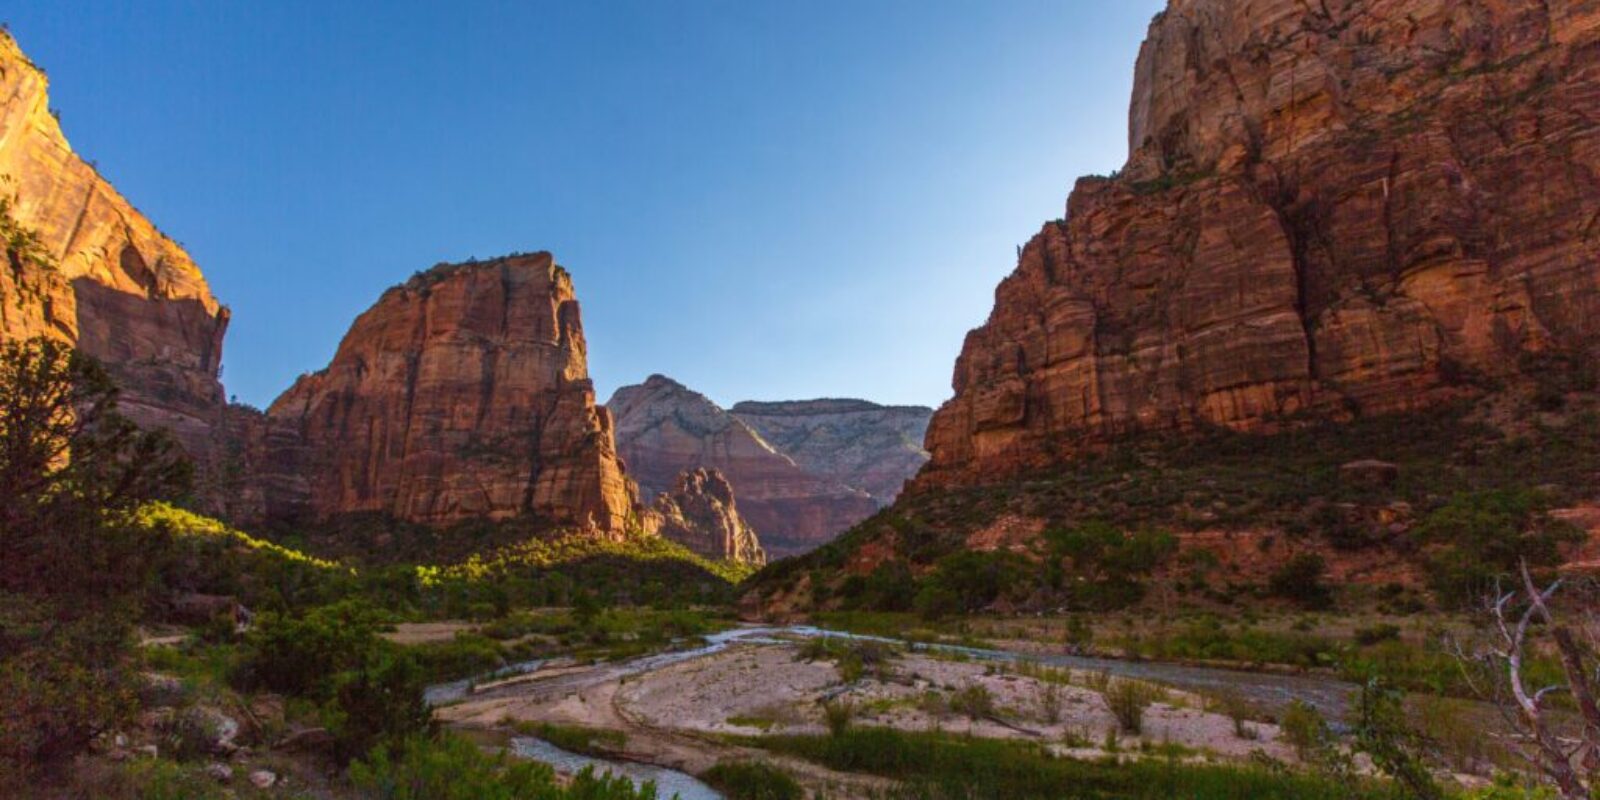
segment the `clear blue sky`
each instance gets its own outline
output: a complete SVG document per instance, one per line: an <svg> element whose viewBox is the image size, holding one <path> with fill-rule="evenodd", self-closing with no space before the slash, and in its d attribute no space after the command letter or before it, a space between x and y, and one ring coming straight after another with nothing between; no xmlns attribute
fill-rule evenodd
<svg viewBox="0 0 1600 800"><path fill-rule="evenodd" d="M1161 0L685 0L533 2L212 2L8 0L0 16L52 80L52 95L73 145L194 256L234 316L226 345L224 384L242 400L264 406L302 372L324 367L351 321L387 287L436 262L547 248L575 275L600 396L661 371L723 402L855 395L883 402L937 404L948 397L951 369L965 332L987 317L995 284L1014 267L1015 247L1061 212L1075 177L1118 168L1126 157L1126 108L1137 47Z"/></svg>

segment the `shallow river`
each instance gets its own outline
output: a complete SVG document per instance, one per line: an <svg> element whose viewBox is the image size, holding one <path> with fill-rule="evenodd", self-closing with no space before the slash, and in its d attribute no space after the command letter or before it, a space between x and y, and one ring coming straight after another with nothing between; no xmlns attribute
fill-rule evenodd
<svg viewBox="0 0 1600 800"><path fill-rule="evenodd" d="M1258 673L1215 668L1061 655L1047 655L951 645L913 643L804 626L740 627L710 635L702 646L646 656L540 682L539 692L555 692L645 673L691 659L713 654L736 644L778 643L796 638L836 637L900 644L910 649L961 654L974 660L1015 663L1025 661L1154 682L1177 689L1212 694L1225 690L1262 709L1277 712L1295 700L1310 703L1332 720L1341 720L1348 710L1349 696L1357 687L1344 682L1322 677ZM518 756L549 764L561 773L575 773L586 767L628 777L637 785L654 780L661 798L677 796L682 800L720 800L721 795L689 774L632 762L595 758L565 751L535 737L512 738L511 749ZM469 695L475 682L495 680L536 671L544 662L531 660L477 678L432 686L426 694L431 705L449 703ZM515 692L528 690L524 685L497 691Z"/></svg>

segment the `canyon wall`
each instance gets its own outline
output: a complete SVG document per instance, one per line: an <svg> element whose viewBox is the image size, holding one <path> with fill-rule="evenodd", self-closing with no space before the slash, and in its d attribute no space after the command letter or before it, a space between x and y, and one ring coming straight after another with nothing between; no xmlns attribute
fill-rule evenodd
<svg viewBox="0 0 1600 800"><path fill-rule="evenodd" d="M207 474L217 455L224 397L218 376L229 313L211 294L203 274L184 250L159 230L71 148L50 105L46 75L26 57L8 33L0 32L0 197L0 225L5 231L6 264L0 265L0 339L17 340L44 334L70 343L104 363L121 388L120 411L144 427L170 429Z"/></svg>
<svg viewBox="0 0 1600 800"><path fill-rule="evenodd" d="M828 477L812 474L770 444L744 422L701 395L664 376L656 375L639 385L620 388L606 404L616 419L617 447L646 501L675 487L680 474L703 467L718 470L734 488L742 514L756 530L768 552L776 558L808 551L875 512L879 505L865 492Z"/></svg>
<svg viewBox="0 0 1600 800"><path fill-rule="evenodd" d="M930 457L922 446L933 409L916 406L885 406L863 400L845 399L823 399L803 401L741 402L734 405L730 413L758 433L767 442L812 474L827 476L845 485L866 491L880 506L887 506L898 496L906 481L917 473Z"/></svg>
<svg viewBox="0 0 1600 800"><path fill-rule="evenodd" d="M1302 415L1336 418L1421 408L1490 387L1516 386L1528 374L1594 359L1600 336L1600 238L1600 3L1484 0L1175 0L1153 22L1138 61L1130 118L1130 159L1119 175L1080 179L1061 220L1050 222L1022 249L1016 270L1000 284L989 320L968 335L953 375L954 398L935 414L926 441L933 458L917 486L973 483L1054 463L1134 431L1186 431L1212 426L1266 432Z"/></svg>
<svg viewBox="0 0 1600 800"><path fill-rule="evenodd" d="M503 519L534 514L551 522L620 535L632 514L633 498L614 448L609 414L595 403L578 305L570 277L546 252L481 262L435 267L390 290L354 322L327 369L302 377L260 417L238 411L240 445L256 477L251 491L256 510L283 513L298 509L315 517L364 512L386 514L402 520L438 525L476 518Z"/></svg>

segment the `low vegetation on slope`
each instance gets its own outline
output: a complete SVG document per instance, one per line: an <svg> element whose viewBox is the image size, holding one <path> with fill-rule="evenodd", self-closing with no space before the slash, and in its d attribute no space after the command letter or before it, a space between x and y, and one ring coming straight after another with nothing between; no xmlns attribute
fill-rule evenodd
<svg viewBox="0 0 1600 800"><path fill-rule="evenodd" d="M1105 610L1138 602L1157 575L1189 603L1213 606L1247 600L1315 607L1334 601L1325 584L1331 563L1400 565L1370 589L1393 598L1425 586L1443 606L1473 603L1488 579L1525 559L1537 566L1553 566L1582 533L1548 515L1554 509L1590 500L1600 468L1600 415L1590 397L1563 384L1524 398L1410 414L1298 425L1271 436L1213 431L1194 436L1138 439L1017 479L988 485L918 490L811 555L770 565L751 581L752 597L773 608L921 610L932 616L992 608ZM1206 531L1261 552L1255 572L1220 562L1217 552L1185 544ZM982 532L998 529L1000 543L977 548ZM1346 466L1375 460L1374 476ZM1006 523L1029 530L1007 540Z"/></svg>

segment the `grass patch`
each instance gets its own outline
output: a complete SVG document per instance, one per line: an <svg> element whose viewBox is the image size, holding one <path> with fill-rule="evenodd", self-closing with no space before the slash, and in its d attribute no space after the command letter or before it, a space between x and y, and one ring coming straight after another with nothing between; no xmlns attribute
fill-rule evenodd
<svg viewBox="0 0 1600 800"><path fill-rule="evenodd" d="M801 800L805 795L799 783L785 771L771 765L757 762L736 761L719 763L700 776L706 783L719 790L727 800Z"/></svg>
<svg viewBox="0 0 1600 800"><path fill-rule="evenodd" d="M856 728L831 736L786 736L751 739L749 743L772 751L801 757L836 770L867 773L905 782L901 797L963 799L970 800L1032 798L1152 800L1174 798L1196 800L1362 800L1400 796L1383 783L1355 785L1255 766L1189 765L1171 758L1120 764L1113 761L1084 761L1054 757L1040 744L874 728Z"/></svg>
<svg viewBox="0 0 1600 800"><path fill-rule="evenodd" d="M627 735L621 731L570 725L518 722L512 726L519 734L536 737L568 752L598 757L612 756L626 747Z"/></svg>

